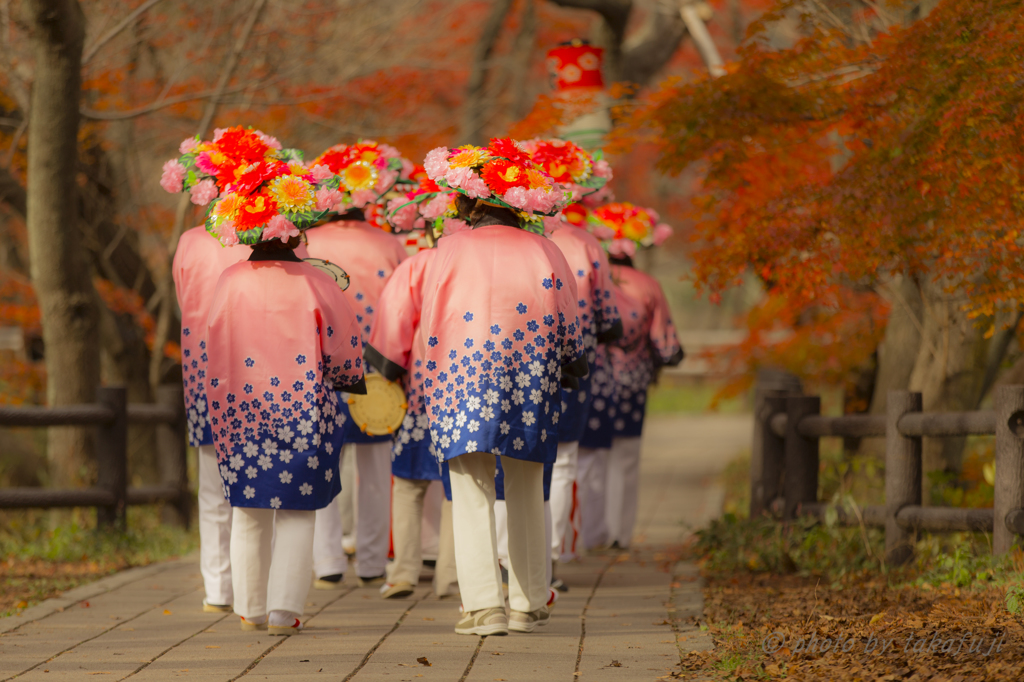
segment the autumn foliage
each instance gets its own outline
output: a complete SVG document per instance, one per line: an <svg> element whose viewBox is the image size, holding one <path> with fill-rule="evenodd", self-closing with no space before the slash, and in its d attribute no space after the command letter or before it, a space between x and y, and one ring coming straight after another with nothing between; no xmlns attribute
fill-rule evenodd
<svg viewBox="0 0 1024 682"><path fill-rule="evenodd" d="M660 169L673 174L699 169L703 181L693 201L695 282L714 295L753 273L764 284L768 296L747 322L755 334L742 354L756 363L768 353L758 339L764 332L793 328L803 352L774 353L779 360L815 379L863 363L877 346L887 307L876 292L896 273L938 279L982 323L990 325L995 312L1017 307L1024 296L1020 227L1024 206L1024 20L1019 3L1008 0L944 0L924 19L874 34L869 41L852 41L846 33L805 17L800 37L788 50L769 47L766 37L772 25L801 11L799 3L783 0L749 29L749 39L724 78L668 83L648 99L620 144L643 140L658 145ZM833 358L806 364L814 353Z"/></svg>

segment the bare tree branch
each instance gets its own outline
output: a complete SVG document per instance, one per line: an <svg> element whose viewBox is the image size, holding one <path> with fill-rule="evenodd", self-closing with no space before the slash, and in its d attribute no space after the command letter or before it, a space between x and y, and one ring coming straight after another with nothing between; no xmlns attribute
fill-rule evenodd
<svg viewBox="0 0 1024 682"><path fill-rule="evenodd" d="M142 14L162 0L148 0L133 11L112 29L99 39L91 46L87 48L82 59L82 65L85 66L101 47L107 43Z"/></svg>

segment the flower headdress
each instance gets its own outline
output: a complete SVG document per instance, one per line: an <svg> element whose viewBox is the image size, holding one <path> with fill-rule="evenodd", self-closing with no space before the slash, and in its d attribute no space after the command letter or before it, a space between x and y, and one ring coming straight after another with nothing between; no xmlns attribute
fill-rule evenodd
<svg viewBox="0 0 1024 682"><path fill-rule="evenodd" d="M596 192L605 186L612 176L611 166L603 159L603 153L599 150L592 154L581 148L572 142L559 139L538 139L523 141L522 146L530 155L533 161L556 182L572 190L574 202Z"/></svg>
<svg viewBox="0 0 1024 682"><path fill-rule="evenodd" d="M400 152L392 146L372 141L362 141L351 145L340 144L331 147L315 159L311 165L314 172L337 175L340 182L338 200L333 208L336 213L342 213L352 208L363 208L368 204L377 201L397 185L411 186L413 182L410 177L414 167L410 161L401 156Z"/></svg>
<svg viewBox="0 0 1024 682"><path fill-rule="evenodd" d="M629 203L622 202L603 205L590 211L587 221L593 234L600 239L609 253L614 256L631 256L635 254L637 247L649 247L659 245L672 234L672 228L663 223L659 223L658 214L652 209L641 208Z"/></svg>
<svg viewBox="0 0 1024 682"><path fill-rule="evenodd" d="M396 232L408 232L418 229L426 229L428 224L432 226L435 236L447 235L459 230L468 228L468 224L458 218L458 214L455 204L456 192L443 190L427 176L425 169L418 165L410 176L417 181L417 188L388 202L386 214L388 221Z"/></svg>
<svg viewBox="0 0 1024 682"><path fill-rule="evenodd" d="M519 216L521 226L534 232L543 232L543 225L539 217L556 215L572 195L534 163L527 152L516 142L508 138L500 139L492 139L488 147L465 146L453 149L438 147L427 154L424 164L428 177L442 189L454 190L472 198L512 210Z"/></svg>
<svg viewBox="0 0 1024 682"><path fill-rule="evenodd" d="M211 142L189 137L179 145L180 158L164 163L161 187L170 192L189 191L193 204L208 205L205 228L226 246L242 243L249 245L277 238L285 241L316 222L327 213L327 201L336 189L339 179L330 175L314 178L301 162L301 151L282 148L280 142L261 131L237 127L216 130Z"/></svg>

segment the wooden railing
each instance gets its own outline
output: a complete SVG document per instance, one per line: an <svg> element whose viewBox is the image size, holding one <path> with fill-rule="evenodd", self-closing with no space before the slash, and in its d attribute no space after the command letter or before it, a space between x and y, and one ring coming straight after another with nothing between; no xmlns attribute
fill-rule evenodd
<svg viewBox="0 0 1024 682"><path fill-rule="evenodd" d="M884 527L887 562L904 563L913 556L913 536L919 531L985 531L993 534L993 553L1002 554L1010 550L1017 535L1024 535L1024 385L997 387L992 410L945 413L923 413L921 393L905 391L889 391L886 415L852 415L829 417L820 416L820 398L760 390L755 395L754 442L751 467L750 518L769 512L790 520L802 514L823 518L828 506L817 501L820 437L885 437L885 506L868 506L854 510L837 509L840 524ZM971 509L922 506L922 437L995 435L995 484L993 509Z"/></svg>
<svg viewBox="0 0 1024 682"><path fill-rule="evenodd" d="M96 448L97 480L95 486L81 489L0 488L0 508L96 507L98 524L107 526L123 523L126 506L167 502L175 509L176 522L187 526L192 504L188 486L186 426L182 391L181 387L160 387L155 404L128 404L125 387L102 387L97 390L97 403L56 407L0 407L0 426L36 427L53 426L97 426ZM128 488L127 428L129 424L155 424L160 485Z"/></svg>

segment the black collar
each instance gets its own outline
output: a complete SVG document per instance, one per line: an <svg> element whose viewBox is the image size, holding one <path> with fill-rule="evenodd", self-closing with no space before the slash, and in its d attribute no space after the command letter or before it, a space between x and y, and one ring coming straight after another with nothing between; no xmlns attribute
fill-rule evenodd
<svg viewBox="0 0 1024 682"><path fill-rule="evenodd" d="M248 259L249 262L270 261L302 262L293 249L275 251L259 250L253 249L252 253Z"/></svg>

